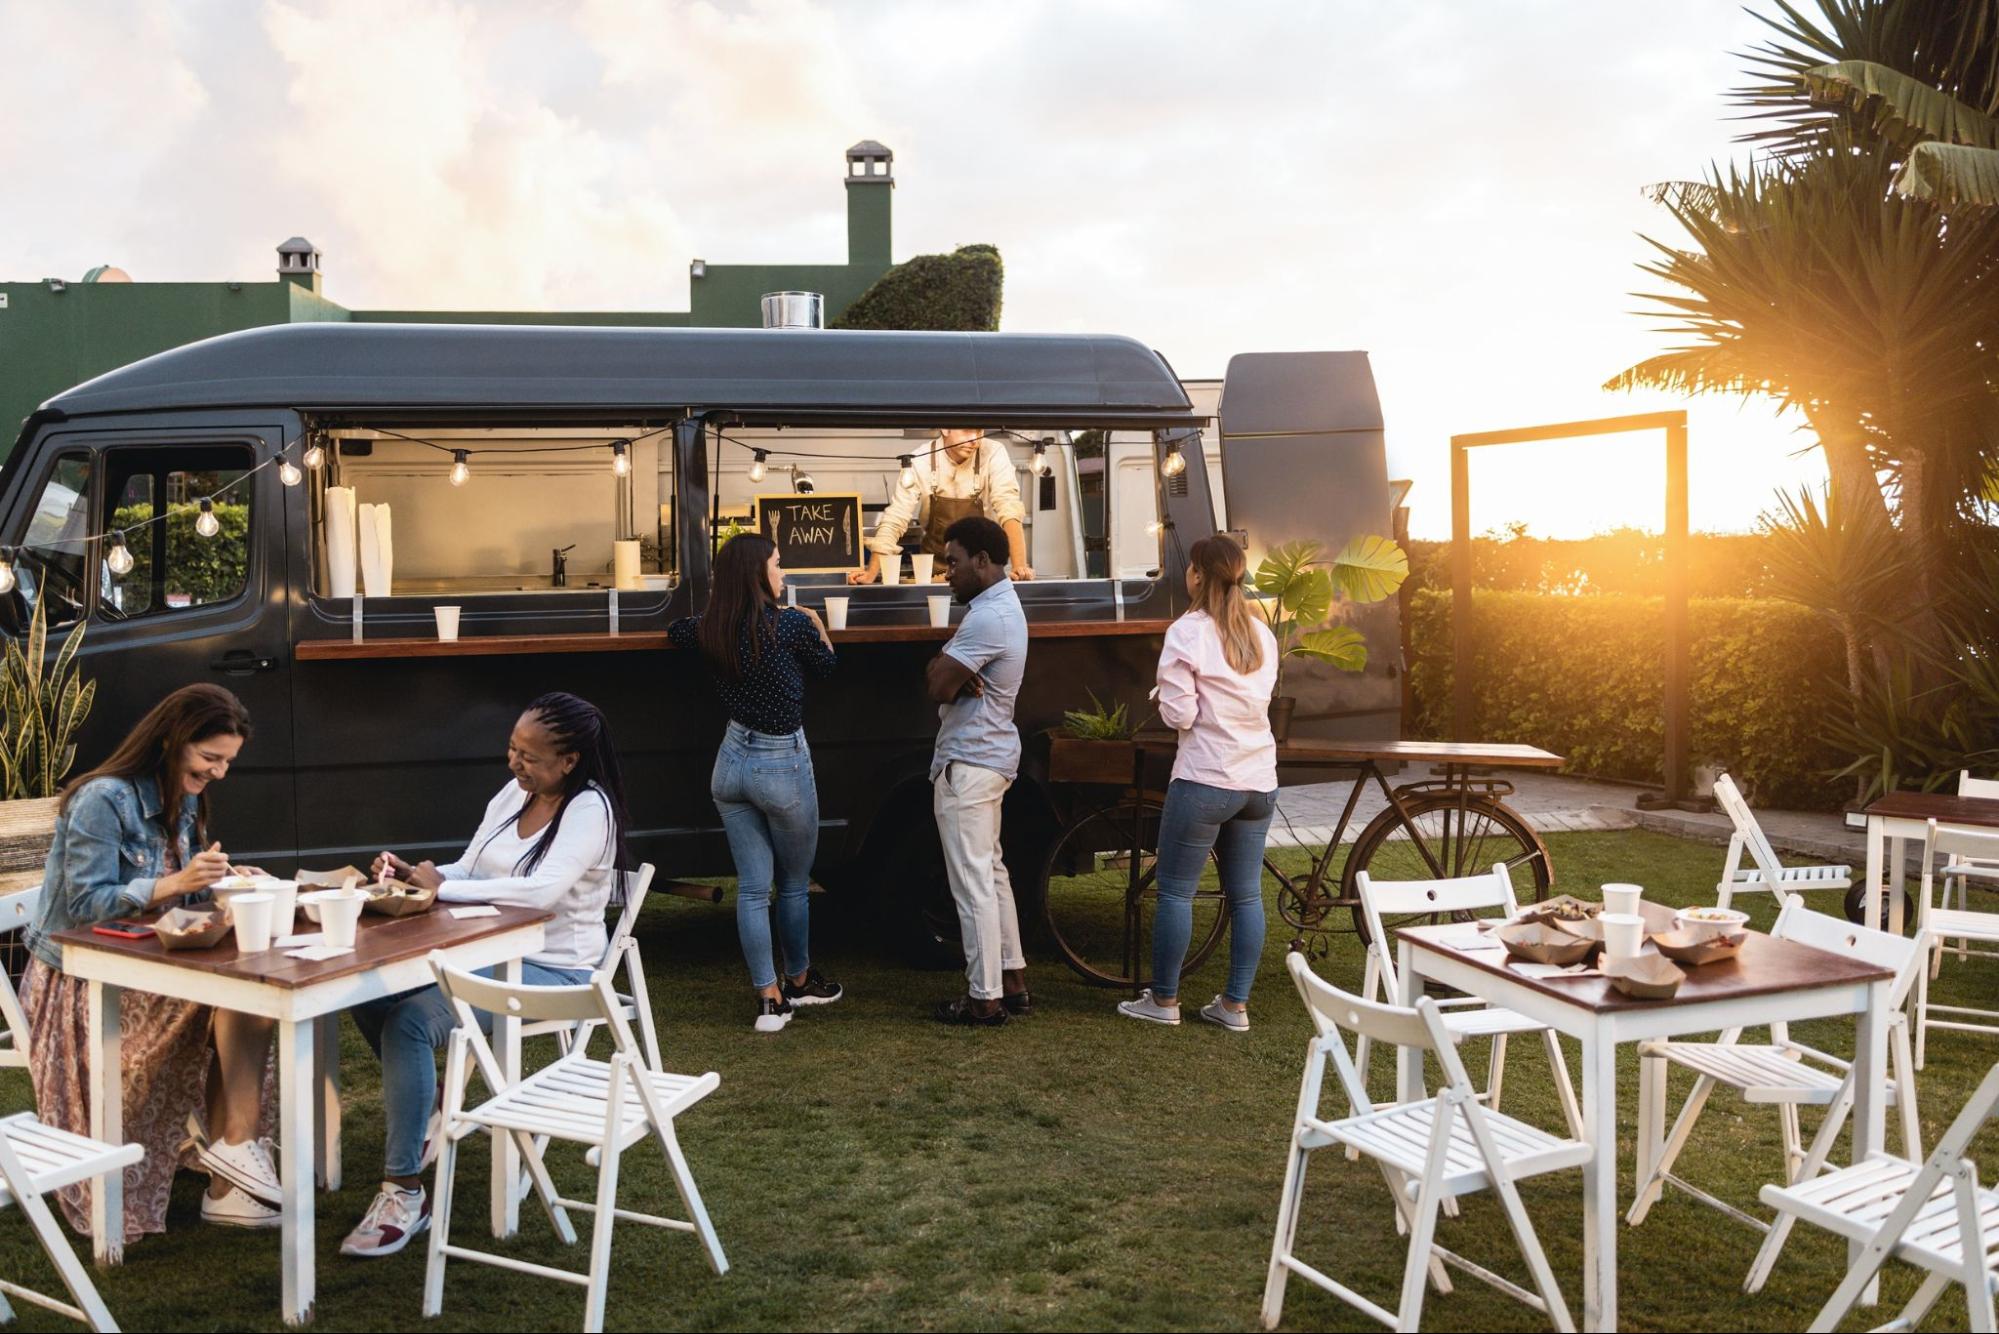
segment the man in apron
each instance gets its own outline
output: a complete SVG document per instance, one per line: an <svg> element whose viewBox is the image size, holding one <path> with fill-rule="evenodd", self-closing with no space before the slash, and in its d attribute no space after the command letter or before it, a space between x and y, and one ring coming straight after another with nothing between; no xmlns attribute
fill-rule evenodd
<svg viewBox="0 0 1999 1334"><path fill-rule="evenodd" d="M1028 560L1023 525L1025 511L1013 462L1002 440L971 429L944 430L938 443L914 460L918 479L914 486L899 486L873 531L867 566L848 575L851 584L876 582L884 559L900 559L902 537L915 524L922 534L922 551L938 557L934 579L944 579L944 534L960 519L979 515L999 523L1006 535L1010 552L1010 577L1019 582L1035 577Z"/></svg>

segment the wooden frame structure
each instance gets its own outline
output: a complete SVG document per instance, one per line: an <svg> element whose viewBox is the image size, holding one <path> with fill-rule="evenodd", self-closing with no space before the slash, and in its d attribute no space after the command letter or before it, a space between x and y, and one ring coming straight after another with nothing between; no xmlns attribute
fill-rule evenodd
<svg viewBox="0 0 1999 1334"><path fill-rule="evenodd" d="M1538 442L1641 431L1664 430L1666 443L1664 736L1663 795L1650 801L1641 796L1640 805L1686 805L1690 800L1689 744L1688 587L1689 527L1686 411L1669 411L1574 421L1497 431L1455 435L1451 438L1453 739L1464 742L1471 735L1473 709L1469 663L1471 580L1469 450L1477 447Z"/></svg>

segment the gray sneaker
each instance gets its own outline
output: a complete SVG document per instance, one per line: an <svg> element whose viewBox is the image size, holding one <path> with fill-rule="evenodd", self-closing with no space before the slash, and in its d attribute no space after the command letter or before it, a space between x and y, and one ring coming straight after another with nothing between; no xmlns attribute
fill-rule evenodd
<svg viewBox="0 0 1999 1334"><path fill-rule="evenodd" d="M1139 999L1119 1002L1116 1008L1119 1013L1132 1018L1169 1026L1178 1026L1181 1022L1179 1005L1161 1006L1154 1001L1150 988L1141 991Z"/></svg>
<svg viewBox="0 0 1999 1334"><path fill-rule="evenodd" d="M1246 1011L1238 1011L1227 1008L1223 1002L1223 997L1218 993L1208 1005L1203 1007L1199 1012L1201 1018L1233 1032L1247 1032L1250 1026Z"/></svg>

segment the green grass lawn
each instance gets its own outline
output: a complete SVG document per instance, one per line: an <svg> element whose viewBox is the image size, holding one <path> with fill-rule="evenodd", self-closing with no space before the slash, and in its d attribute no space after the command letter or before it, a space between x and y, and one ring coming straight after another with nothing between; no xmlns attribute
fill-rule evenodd
<svg viewBox="0 0 1999 1334"><path fill-rule="evenodd" d="M682 1139L734 1268L716 1279L689 1236L621 1226L606 1317L609 1329L1254 1329L1308 1025L1282 967L1287 934L1274 915L1247 1036L1193 1022L1166 1030L1115 1017L1114 994L1081 986L1059 965L1034 965L1035 1016L999 1031L947 1031L925 1017L960 979L901 968L882 959L869 926L822 907L818 964L849 987L847 1000L802 1015L778 1038L754 1035L731 909L660 898L640 928L668 1068L721 1073L721 1089L680 1121ZM1797 1329L1806 1324L1844 1272L1844 1248L1801 1228L1762 1295L1739 1292L1757 1236L1680 1194L1669 1194L1641 1228L1620 1235L1622 1321L1627 1329ZM200 1225L198 1178L182 1175L167 1235L137 1243L99 1285L125 1329L278 1328L279 1240ZM332 1330L418 1327L423 1248L374 1262L342 1260L336 1246L372 1194L381 1141L376 1066L351 1026L346 1032L346 1188L318 1201L319 1326ZM1405 1255L1379 1173L1327 1151L1313 1166L1300 1250L1322 1268L1391 1305ZM1591 895L1601 881L1636 880L1663 903L1710 902L1721 851L1647 832L1550 836L1560 888ZM1776 1112L1716 1096L1679 1170L1747 1209L1781 1167ZM452 1265L439 1328L579 1328L582 1291L469 1263ZM1581 1313L1581 1175L1571 1171L1529 1182L1524 1197L1574 1312ZM1921 1091L1926 1148L1999 1053L1999 1043L1964 1034L1934 1033ZM1427 1328L1544 1329L1537 1315L1467 1278L1453 1294L1428 1300ZM1481 1195L1439 1232L1442 1243L1525 1281L1500 1213ZM1506 1081L1506 1110L1551 1127L1558 1123L1543 1052L1517 1041ZM621 1204L671 1214L678 1210L657 1153L641 1147L625 1159ZM46 1288L56 1282L16 1211L0 1216L0 1275ZM1328 1295L1293 1281L1286 1329L1377 1329ZM477 1245L484 1232L485 1151L475 1145L464 1154L458 1236ZM532 1202L512 1254L581 1266L585 1247L564 1251ZM1947 962L1939 996L1999 996L1999 968ZM1622 1201L1629 1202L1637 1062L1627 1052L1620 1077ZM1836 1053L1851 1050L1852 1024L1800 1025L1799 1037ZM1358 986L1360 956L1347 935L1324 969L1336 983ZM1182 988L1197 1003L1221 987L1224 949ZM571 1151L552 1157L567 1192L586 1193L591 1178ZM1962 1302L1946 1296L1930 1327L1963 1328ZM74 1327L18 1304L24 1329ZM24 1080L8 1071L6 1106L31 1106ZM1978 1142L1980 1161L1999 1165L1999 1131ZM1897 1301L1914 1283L1892 1267L1885 1296ZM1376 1062L1377 1091L1387 1094L1392 1061ZM1763 927L1773 915L1767 899L1750 898Z"/></svg>

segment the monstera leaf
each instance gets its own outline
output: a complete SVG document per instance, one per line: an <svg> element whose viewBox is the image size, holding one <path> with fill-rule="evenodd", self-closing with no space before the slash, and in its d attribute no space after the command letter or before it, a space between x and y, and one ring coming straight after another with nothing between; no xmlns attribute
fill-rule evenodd
<svg viewBox="0 0 1999 1334"><path fill-rule="evenodd" d="M1332 577L1319 563L1323 548L1318 542L1298 541L1275 547L1259 565L1254 579L1259 596L1276 601L1285 618L1304 624L1314 624L1323 619L1330 610L1334 593Z"/></svg>
<svg viewBox="0 0 1999 1334"><path fill-rule="evenodd" d="M1332 585L1343 599L1357 603L1375 603L1393 595L1407 578L1409 571L1408 557L1395 542L1387 538L1369 535L1353 539L1332 561L1330 571Z"/></svg>
<svg viewBox="0 0 1999 1334"><path fill-rule="evenodd" d="M1341 671L1356 672L1364 670L1368 656L1364 635L1352 626L1342 624L1307 632L1290 651L1291 656L1307 657L1326 662Z"/></svg>

